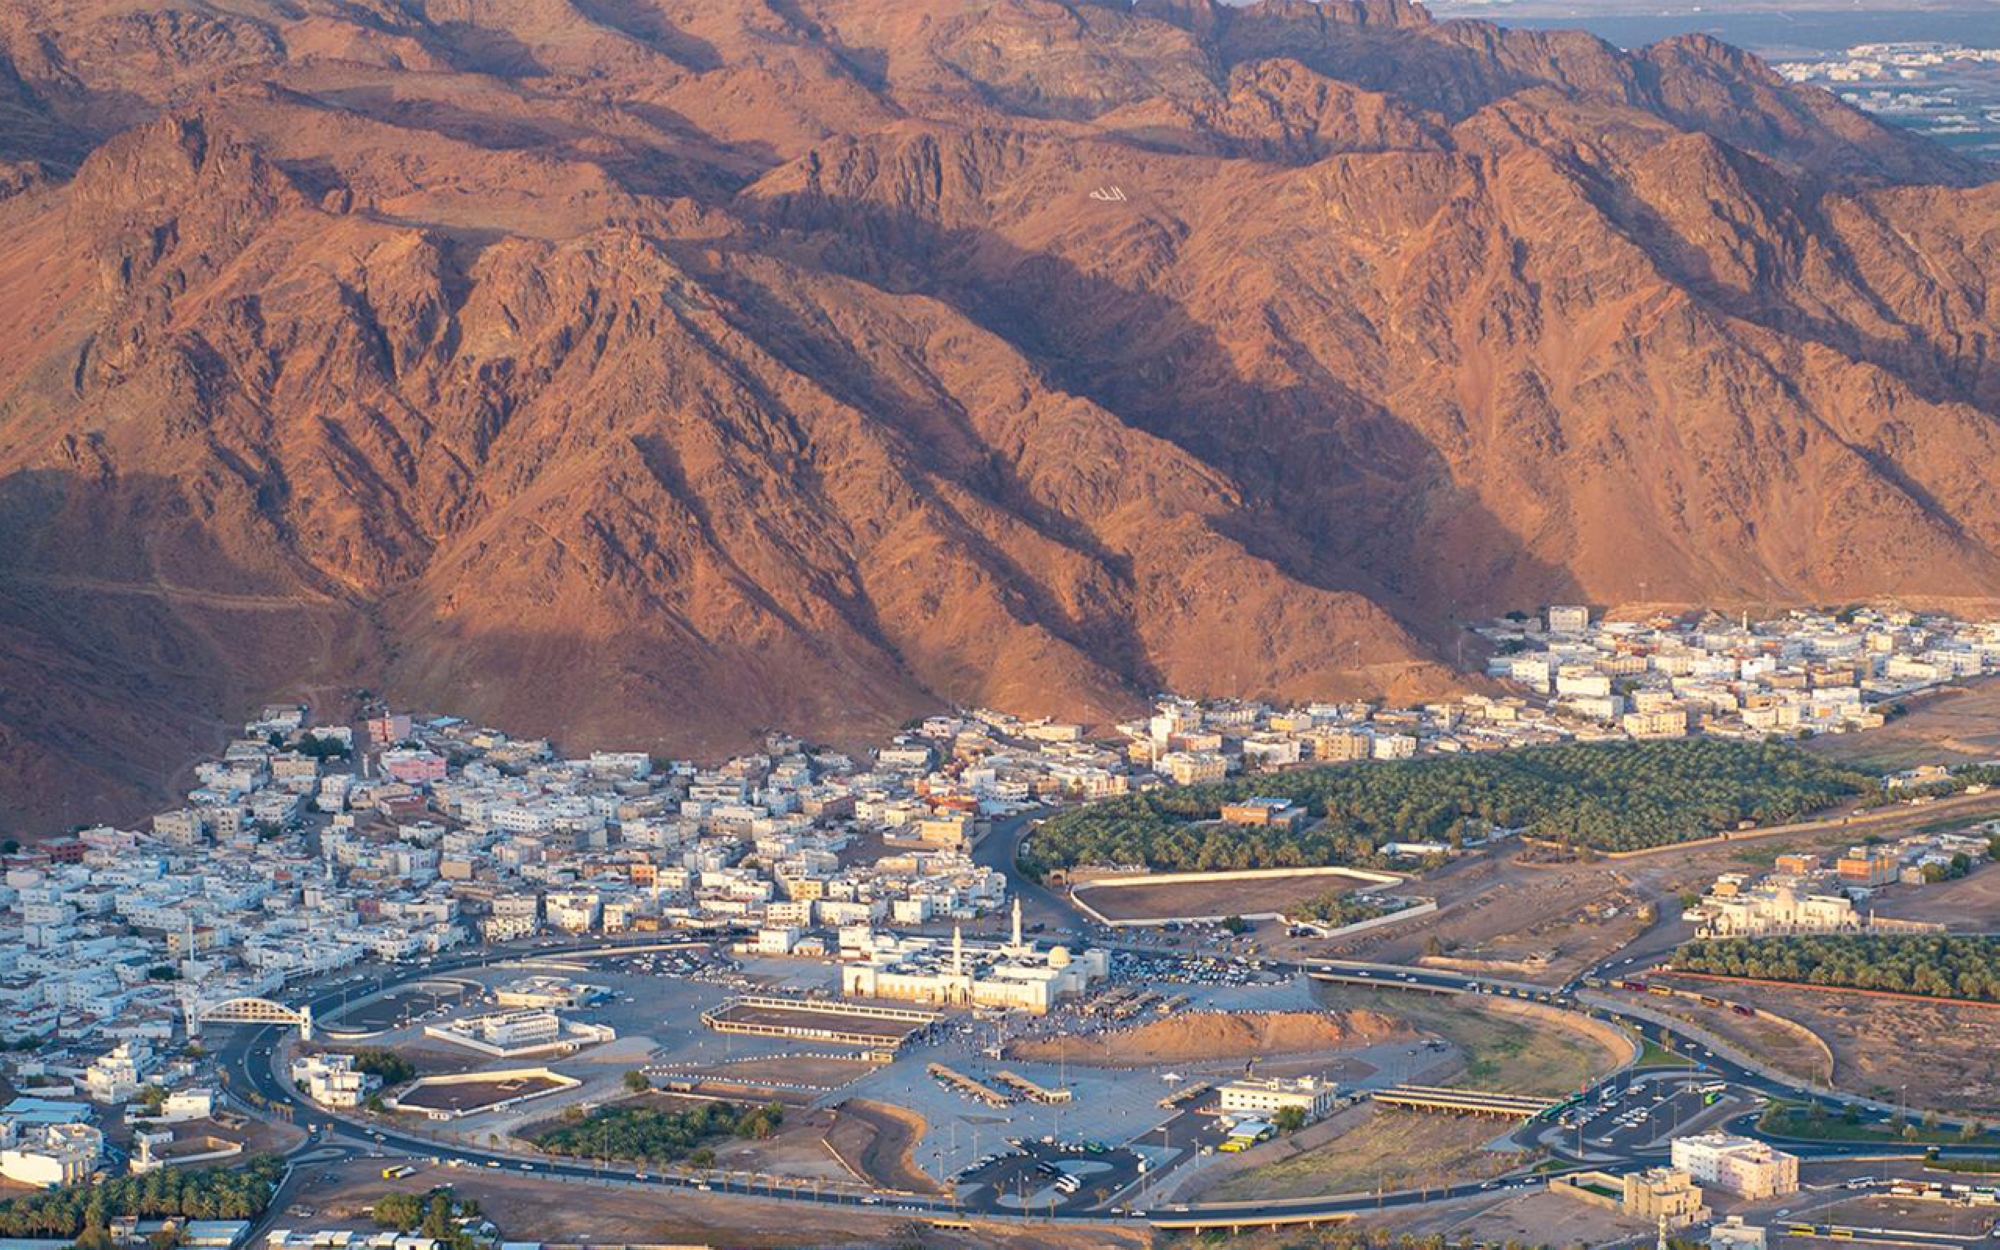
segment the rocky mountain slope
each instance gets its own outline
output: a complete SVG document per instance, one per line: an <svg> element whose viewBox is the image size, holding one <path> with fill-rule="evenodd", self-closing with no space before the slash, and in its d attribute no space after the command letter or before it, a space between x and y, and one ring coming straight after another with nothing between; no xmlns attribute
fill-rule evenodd
<svg viewBox="0 0 2000 1250"><path fill-rule="evenodd" d="M298 690L330 700L357 685L575 742L717 753L772 725L850 741L946 700L1104 720L1158 689L1298 698L1443 691L1453 619L1554 598L1819 601L1885 593L1985 596L2000 588L2000 507L1988 485L2000 376L1988 287L2000 273L2000 196L1980 169L1702 38L1624 53L1589 37L1435 21L1406 0L1139 0L28 0L0 24L0 820L119 813L173 780L178 760L248 701Z"/></svg>

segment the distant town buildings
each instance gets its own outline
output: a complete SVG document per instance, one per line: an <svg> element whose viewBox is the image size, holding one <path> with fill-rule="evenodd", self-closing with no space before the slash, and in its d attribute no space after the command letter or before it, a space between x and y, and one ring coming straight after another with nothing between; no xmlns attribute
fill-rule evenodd
<svg viewBox="0 0 2000 1250"><path fill-rule="evenodd" d="M1006 877L974 855L995 825L1052 804L1249 777L1220 816L1239 826L1295 828L1313 819L1303 806L1257 795L1254 777L1279 770L1507 749L1572 740L1839 732L1876 724L1906 695L2000 668L2000 625L1888 610L1789 614L1763 623L1706 614L1610 623L1561 605L1481 626L1493 673L1518 689L1400 707L1353 700L1288 704L1161 697L1148 714L1102 732L980 708L926 717L869 752L851 755L773 732L758 749L716 764L601 749L580 757L452 717L377 710L351 727L314 725L300 705L265 706L161 811L130 827L92 826L0 859L0 1066L16 1088L115 1107L157 1085L178 1100L200 1077L185 1060L161 1060L217 1005L282 999L296 983L366 964L419 962L472 943L633 933L726 936L751 957L836 960L826 988L877 999L1045 1012L1108 974L1106 955L1070 944L964 941L955 932L1007 905ZM1765 880L1723 878L1695 910L1709 933L1834 932L1895 927L1872 917L1870 892L1929 880L1985 858L1984 839L1944 833L1861 847L1827 860L1780 862ZM560 1019L592 991L552 978L525 978L500 989L501 1016L466 1035L505 1052L546 1039L554 1016L557 1045L584 1044ZM317 1100L353 1106L371 1091L365 1075L324 1056L294 1074ZM1454 830L1451 842L1392 842L1389 852L1428 860L1511 832ZM1939 776L1914 768L1887 784L1919 797Z"/></svg>
<svg viewBox="0 0 2000 1250"><path fill-rule="evenodd" d="M1734 736L1834 733L1879 726L1893 701L1924 689L2000 669L2000 624L1891 610L1857 609L1836 615L1802 610L1757 622L1709 613L1618 621L1592 620L1584 607L1551 607L1543 625L1526 616L1479 627L1495 651L1487 671L1536 695L1542 710L1569 734L1581 738L1620 736L1641 739L1680 737L1695 732Z"/></svg>

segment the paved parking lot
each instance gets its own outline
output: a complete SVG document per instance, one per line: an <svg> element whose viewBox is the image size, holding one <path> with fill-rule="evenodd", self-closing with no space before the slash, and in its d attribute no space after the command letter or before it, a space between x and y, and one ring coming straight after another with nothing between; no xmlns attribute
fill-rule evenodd
<svg viewBox="0 0 2000 1250"><path fill-rule="evenodd" d="M1564 1146L1588 1154L1630 1154L1656 1147L1701 1120L1717 1118L1720 1109L1740 1107L1740 1099L1732 1097L1717 1077L1692 1070L1663 1074L1646 1074L1628 1082L1613 1082L1608 1097L1595 1098L1564 1114L1558 1121Z"/></svg>
<svg viewBox="0 0 2000 1250"><path fill-rule="evenodd" d="M1096 1152L1028 1139L1017 1151L1003 1148L1001 1158L964 1176L960 1182L961 1194L976 1201L992 1191L1003 1208L1044 1213L1067 1214L1101 1206L1140 1177L1141 1156L1128 1149L1107 1149ZM1058 1182L1066 1175L1076 1178L1073 1193Z"/></svg>
<svg viewBox="0 0 2000 1250"><path fill-rule="evenodd" d="M1159 1106L1180 1080L1225 1079L1243 1071L1244 1059L1224 1059L1124 1070L996 1058L991 1049L1024 1030L1092 1031L1125 1026L1065 1008L1051 1017L993 1019L955 1013L892 1062L818 1098L823 1105L860 1097L901 1106L923 1118L927 1128L912 1150L916 1165L942 1180L1013 1139L1095 1140L1110 1148L1116 1169L1093 1168L1075 1195L1055 1194L1059 1210L1123 1188L1137 1178L1140 1159L1155 1167L1222 1140L1214 1118ZM721 1035L701 1025L700 1014L743 992L795 992L828 989L828 968L812 961L747 960L740 969L720 968L699 956L671 953L584 961L563 974L609 991L600 1001L564 1015L616 1028L619 1041L551 1062L552 1067L585 1081L585 1087L548 1100L535 1113L549 1115L566 1103L616 1097L624 1069L641 1065L652 1071L782 1057L801 1051L798 1039ZM1141 975L1158 970L1145 960L1124 969L1126 979L1187 996L1189 1010L1304 1011L1316 1007L1309 982L1277 978L1237 965L1199 964L1157 984ZM1405 1079L1430 1058L1406 1040L1311 1055L1285 1055L1266 1061L1287 1071L1319 1068L1353 1088ZM1050 1104L1022 1101L995 1108L944 1087L926 1071L936 1061L992 1085L998 1069L1010 1070L1043 1087L1071 1089L1072 1102ZM461 975L490 987L522 976L521 966L468 969ZM1017 1201L1035 1202L1036 1186L1014 1176ZM483 1120L464 1127L491 1130ZM1053 1177L1037 1171L1045 1189ZM820 1042L811 1049L842 1050Z"/></svg>

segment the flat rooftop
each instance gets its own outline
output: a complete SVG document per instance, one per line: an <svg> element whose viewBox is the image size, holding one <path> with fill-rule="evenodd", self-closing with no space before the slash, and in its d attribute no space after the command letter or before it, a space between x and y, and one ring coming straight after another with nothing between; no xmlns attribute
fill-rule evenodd
<svg viewBox="0 0 2000 1250"><path fill-rule="evenodd" d="M563 1083L544 1076L533 1076L433 1085L417 1085L398 1097L399 1105L428 1109L460 1111L470 1110L530 1093L538 1093L563 1088Z"/></svg>
<svg viewBox="0 0 2000 1250"><path fill-rule="evenodd" d="M841 1011L837 1006L788 1008L754 1004L736 1003L713 1013L716 1020L722 1022L801 1030L832 1030L899 1041L924 1027L924 1022L885 1018Z"/></svg>

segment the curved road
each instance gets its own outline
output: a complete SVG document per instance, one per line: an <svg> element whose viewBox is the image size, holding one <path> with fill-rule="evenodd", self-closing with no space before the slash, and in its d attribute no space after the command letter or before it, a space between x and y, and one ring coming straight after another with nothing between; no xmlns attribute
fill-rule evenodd
<svg viewBox="0 0 2000 1250"><path fill-rule="evenodd" d="M253 1090L273 1106L289 1108L297 1123L310 1125L309 1139L294 1154L342 1142L485 1167L584 1180L601 1180L832 1205L911 1211L949 1217L962 1213L1003 1218L1021 1214L996 1203L991 1195L971 1203L896 1194L869 1195L745 1181L714 1174L703 1177L638 1173L617 1164L603 1166L538 1156L532 1158L459 1145L340 1117L305 1100L273 1070L281 1026L243 1027L216 1053L234 1091ZM1768 1097L1790 1100L1811 1097L1805 1090L1705 1051L1700 1042L1673 1026L1629 1015L1609 1007L1581 1004L1566 990L1535 989L1434 970L1319 962L1267 965L1276 971L1295 974L1332 970L1397 989L1414 985L1501 996L1530 997L1651 1031L1693 1058L1717 1078ZM1054 1216L1057 1221L1091 1223L1146 1218L1182 1223L1193 1219L1250 1224L1396 1208L1539 1184L1544 1178L1526 1177L1436 1189L1243 1204L1175 1204L1138 1213L1090 1212ZM661 943L651 935L645 941L605 941L455 956L381 977L369 993L503 959L572 956ZM1927 1147L1892 1143L1797 1142L1779 1139L1788 1150L1807 1158L1918 1156ZM336 1011L355 991L325 990L306 1000L316 1015ZM1026 818L1008 830L997 827L987 841L1011 858ZM1593 1094L1609 1083L1622 1092L1633 1077L1629 1069L1610 1075L1590 1088ZM1944 1155L1991 1155L1991 1148L1948 1145L1937 1148ZM1664 1151L1642 1151L1620 1156L1628 1163L1658 1163ZM1868 1112L1863 1122L1887 1120L1886 1113ZM1540 1133L1545 1126L1529 1125L1521 1133ZM1046 900L1061 901L1044 889Z"/></svg>

